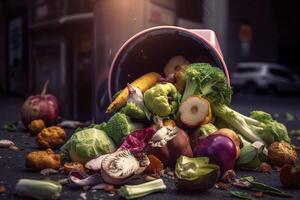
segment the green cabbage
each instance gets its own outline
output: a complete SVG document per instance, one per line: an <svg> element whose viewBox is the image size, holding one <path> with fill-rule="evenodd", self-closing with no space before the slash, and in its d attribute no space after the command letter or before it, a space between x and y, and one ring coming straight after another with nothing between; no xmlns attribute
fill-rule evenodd
<svg viewBox="0 0 300 200"><path fill-rule="evenodd" d="M111 139L107 135L104 131L94 128L88 128L75 133L71 137L61 148L61 159L68 162L73 161L84 163L98 156L114 152L116 149L115 145Z"/></svg>

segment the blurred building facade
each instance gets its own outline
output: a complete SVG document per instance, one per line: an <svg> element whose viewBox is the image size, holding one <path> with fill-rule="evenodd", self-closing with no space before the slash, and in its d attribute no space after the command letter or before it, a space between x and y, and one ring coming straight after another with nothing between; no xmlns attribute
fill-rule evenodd
<svg viewBox="0 0 300 200"><path fill-rule="evenodd" d="M78 119L86 119L91 117L91 101L92 97L91 86L92 44L93 22L93 2L85 0L30 0L28 3L28 9L29 13L28 17L29 41L30 91L39 92L45 80L50 80L49 89L52 93L58 97L61 103L62 112L65 117L70 117Z"/></svg>
<svg viewBox="0 0 300 200"><path fill-rule="evenodd" d="M241 61L259 61L278 62L296 68L300 64L295 53L299 51L300 43L299 34L300 26L297 20L297 4L295 0L288 4L283 4L276 0L245 0L241 1L235 0L126 0L0 0L0 92L18 95L24 97L30 94L39 93L45 80L50 79L49 92L54 94L60 99L63 117L83 120L100 119L107 103L107 78L109 67L116 52L125 41L139 31L158 25L175 25L193 29L211 29L215 31L229 69L233 70L236 64Z"/></svg>
<svg viewBox="0 0 300 200"><path fill-rule="evenodd" d="M28 67L27 50L27 17L26 0L15 1L13 0L11 1L0 1L0 92L10 93L19 95L23 96L27 94L27 88L28 84L27 77Z"/></svg>

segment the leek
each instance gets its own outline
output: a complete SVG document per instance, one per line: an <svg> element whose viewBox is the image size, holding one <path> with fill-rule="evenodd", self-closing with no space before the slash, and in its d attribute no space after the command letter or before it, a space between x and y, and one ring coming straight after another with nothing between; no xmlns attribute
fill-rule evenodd
<svg viewBox="0 0 300 200"><path fill-rule="evenodd" d="M126 199L133 199L142 197L152 193L162 191L166 189L166 186L161 178L156 180L152 181L137 185L126 185L121 187L118 191L119 195Z"/></svg>
<svg viewBox="0 0 300 200"><path fill-rule="evenodd" d="M15 189L18 196L22 196L31 197L38 200L49 200L49 199L53 200L57 199L60 195L62 188L61 184L57 182L48 180L42 180L24 179L20 179L16 185Z"/></svg>

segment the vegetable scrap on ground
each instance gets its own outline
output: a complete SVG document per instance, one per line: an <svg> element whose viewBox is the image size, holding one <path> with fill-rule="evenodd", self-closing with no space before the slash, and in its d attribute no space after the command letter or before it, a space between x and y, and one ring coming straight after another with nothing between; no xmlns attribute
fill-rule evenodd
<svg viewBox="0 0 300 200"><path fill-rule="evenodd" d="M133 199L145 196L153 193L166 191L167 187L162 177L167 174L172 176L179 193L202 193L213 188L229 190L229 196L242 199L257 199L269 194L283 198L290 198L291 194L257 181L253 176L238 177L234 170L253 170L265 172L270 172L274 168L280 170L279 177L283 186L290 189L300 189L300 168L297 164L297 154L289 136L286 126L274 119L271 114L263 111L255 110L246 116L234 110L230 106L232 91L222 70L207 63L191 63L182 56L175 56L169 60L164 68L163 76L156 72L150 72L140 77L125 87L117 94L107 110L112 116L108 121L85 126L81 123L65 123L70 127L79 126L67 141L65 130L57 125L59 113L58 100L52 95L46 94L48 81L45 85L42 94L29 97L22 107L22 120L24 125L36 140L36 145L42 150L30 152L27 156L24 168L44 174L59 173L65 173L67 178L59 181L46 180L20 179L15 187L15 195L38 199L58 199L63 187L70 187L87 192L91 190L103 190L113 195L118 195L126 199ZM13 141L0 141L2 147L14 146ZM53 152L59 148L60 154ZM87 196L83 192L81 196Z"/></svg>

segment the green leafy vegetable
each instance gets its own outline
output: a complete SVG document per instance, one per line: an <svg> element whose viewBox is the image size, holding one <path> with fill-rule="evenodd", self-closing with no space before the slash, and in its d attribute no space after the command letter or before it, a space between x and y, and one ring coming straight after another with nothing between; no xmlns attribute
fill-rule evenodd
<svg viewBox="0 0 300 200"><path fill-rule="evenodd" d="M7 123L5 123L2 127L2 128L4 131L15 132L17 130L16 127L15 123L9 122Z"/></svg>
<svg viewBox="0 0 300 200"><path fill-rule="evenodd" d="M282 191L274 187L267 185L263 183L257 182L255 181L254 177L250 176L248 177L243 177L235 180L235 181L233 184L233 185L241 188L248 189L253 191L266 193L272 195L280 196L285 197L292 197L292 195L288 193Z"/></svg>
<svg viewBox="0 0 300 200"><path fill-rule="evenodd" d="M293 121L295 119L294 115L288 112L285 114L286 121Z"/></svg>
<svg viewBox="0 0 300 200"><path fill-rule="evenodd" d="M138 129L143 129L143 125L138 123L133 123L128 116L122 113L116 113L110 118L106 125L106 132L109 137L113 139L113 140L117 145L121 144L122 140L130 133Z"/></svg>
<svg viewBox="0 0 300 200"><path fill-rule="evenodd" d="M228 124L246 139L251 142L260 141L269 144L275 141L279 141L283 140L287 142L290 142L287 132L286 127L282 124L273 119L271 115L262 111L255 111L251 113L250 117L241 114L232 109L227 106L231 99L232 91L228 84L224 73L219 69L205 63L196 63L188 66L185 72L186 87L182 99L183 100L192 95L199 95L209 100L212 106L213 114Z"/></svg>
<svg viewBox="0 0 300 200"><path fill-rule="evenodd" d="M118 191L119 195L126 199L133 199L142 197L152 193L166 190L166 186L161 178L156 180L145 183L137 185L126 185L121 187Z"/></svg>
<svg viewBox="0 0 300 200"><path fill-rule="evenodd" d="M197 95L201 96L210 101L211 104L216 104L214 103L223 104L229 104L231 99L232 89L227 85L227 80L223 72L219 68L213 67L209 64L205 63L196 63L189 65L185 71L184 78L186 81L186 86L182 98L183 101L188 97L192 95Z"/></svg>
<svg viewBox="0 0 300 200"><path fill-rule="evenodd" d="M129 93L126 104L120 111L121 112L125 114L131 118L136 119L143 120L148 118L148 114L150 113L147 109L144 104L143 95L140 89L134 87L133 88L131 84L127 84L128 93Z"/></svg>
<svg viewBox="0 0 300 200"><path fill-rule="evenodd" d="M251 144L251 143L246 140L241 136L240 136L243 146L241 149L240 155L236 163L237 166L242 168L251 169L256 169L260 166L261 162L267 161L266 160L266 152L264 152L265 146L263 143L258 141Z"/></svg>
<svg viewBox="0 0 300 200"><path fill-rule="evenodd" d="M256 129L258 135L268 144L270 144L276 141L280 141L283 140L289 143L291 142L290 138L289 138L287 129L284 124L280 123L273 119L271 115L265 112L261 111L252 111L250 114L250 118L252 118L262 123L257 126L253 125L252 124L252 128L255 132Z"/></svg>
<svg viewBox="0 0 300 200"><path fill-rule="evenodd" d="M250 117L245 116L224 105L218 104L213 107L213 113L219 118L227 123L232 127L247 140L252 142L259 141L269 144L273 143L275 141L279 141L283 140L290 143L290 139L286 128L283 124L278 122L272 118L270 114L262 111L253 111L250 113Z"/></svg>
<svg viewBox="0 0 300 200"><path fill-rule="evenodd" d="M131 118L138 119L147 119L146 113L145 112L146 108L142 108L136 104L131 102L127 103L120 111L120 112L125 114Z"/></svg>
<svg viewBox="0 0 300 200"><path fill-rule="evenodd" d="M67 162L74 161L84 163L100 155L110 153L116 150L115 144L113 142L107 135L104 131L96 129L97 128L88 128L75 133L72 136L61 148L61 159L64 161L69 161Z"/></svg>
<svg viewBox="0 0 300 200"><path fill-rule="evenodd" d="M257 198L252 197L249 193L238 191L232 191L234 190L230 191L231 196L234 197L241 199L250 200L257 200Z"/></svg>
<svg viewBox="0 0 300 200"><path fill-rule="evenodd" d="M83 128L79 127L76 129L75 129L74 133L87 129L91 128L95 128L99 130L101 130L105 132L106 132L106 122L101 122L103 123L97 124L93 123L91 124L87 127Z"/></svg>
<svg viewBox="0 0 300 200"><path fill-rule="evenodd" d="M101 122L103 123L90 125L90 127L88 128L93 128L104 131L105 133L106 131L107 123L105 122Z"/></svg>

